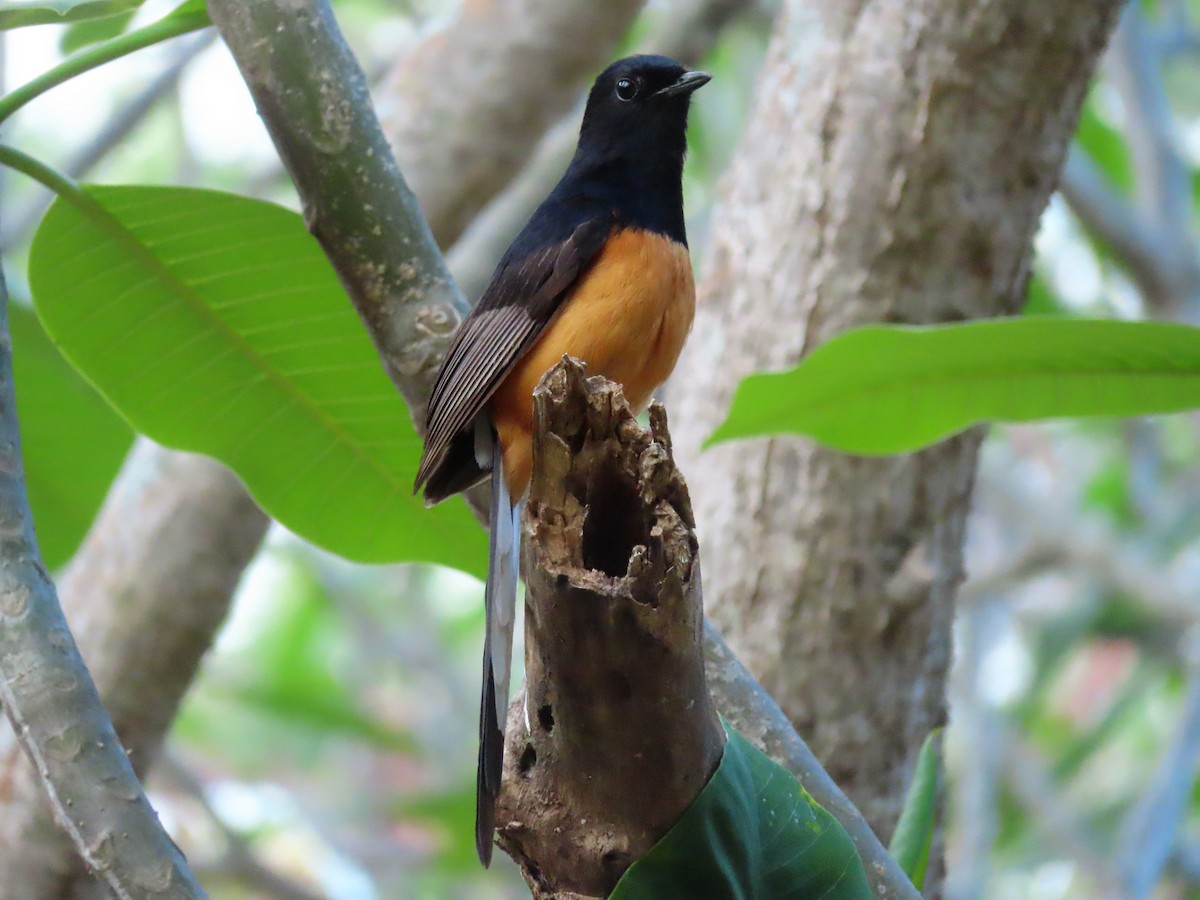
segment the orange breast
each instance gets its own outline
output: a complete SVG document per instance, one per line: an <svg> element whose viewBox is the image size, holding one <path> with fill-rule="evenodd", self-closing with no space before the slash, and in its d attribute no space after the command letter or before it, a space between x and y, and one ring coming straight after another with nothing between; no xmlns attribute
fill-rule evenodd
<svg viewBox="0 0 1200 900"><path fill-rule="evenodd" d="M540 339L505 380L491 401L491 413L504 453L506 475L513 498L521 497L528 483L531 465L532 393L542 376L566 353L587 363L589 374L600 375L621 384L631 405L639 410L647 404L654 390L670 376L692 324L695 305L695 291L688 249L667 237L629 228L613 235Z"/></svg>

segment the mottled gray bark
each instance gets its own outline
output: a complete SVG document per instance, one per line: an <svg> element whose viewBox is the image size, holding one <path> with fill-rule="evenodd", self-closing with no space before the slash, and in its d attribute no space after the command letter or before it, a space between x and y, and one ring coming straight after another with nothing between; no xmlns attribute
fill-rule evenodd
<svg viewBox="0 0 1200 900"><path fill-rule="evenodd" d="M1117 0L1056 4L1025 0L796 0L786 3L756 93L758 100L716 212L694 331L669 392L682 468L693 487L711 613L740 655L787 712L834 776L883 835L890 833L921 740L945 718L943 683L949 658L954 593L962 577L961 545L980 434L968 434L916 455L887 459L857 459L790 438L745 442L700 453L695 448L722 418L737 380L751 371L787 365L838 331L870 321L935 322L1015 312L1024 294L1033 232L1057 177L1090 74L1122 4Z"/></svg>
<svg viewBox="0 0 1200 900"><path fill-rule="evenodd" d="M178 848L167 835L144 794L67 625L54 586L42 562L26 494L12 370L12 348L7 325L7 292L0 272L0 704L12 727L15 740L0 768L0 801L9 797L14 787L33 793L26 806L46 811L51 837L57 837L82 858L114 897L181 900L205 896ZM62 896L48 891L57 874L46 858L60 856L38 842L25 842L23 855L0 858L1 890L8 897ZM25 818L0 819L6 828L39 822Z"/></svg>

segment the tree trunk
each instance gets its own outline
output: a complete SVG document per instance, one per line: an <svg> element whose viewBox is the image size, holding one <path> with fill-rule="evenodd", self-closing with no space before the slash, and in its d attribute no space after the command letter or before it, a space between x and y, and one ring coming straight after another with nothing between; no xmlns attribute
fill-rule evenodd
<svg viewBox="0 0 1200 900"><path fill-rule="evenodd" d="M962 576L962 542L980 436L977 430L919 454L887 459L854 458L787 437L696 451L724 414L737 379L753 371L793 364L808 350L842 330L871 321L925 323L1015 313L1024 295L1035 227L1054 186L1090 75L1122 5L1120 0L1059 4L1031 0L793 0L785 4L757 90L758 101L714 219L695 328L669 395L683 471L693 486L710 611L742 658L776 698L881 835L891 833L920 743L945 717L943 684L949 658L954 595Z"/></svg>

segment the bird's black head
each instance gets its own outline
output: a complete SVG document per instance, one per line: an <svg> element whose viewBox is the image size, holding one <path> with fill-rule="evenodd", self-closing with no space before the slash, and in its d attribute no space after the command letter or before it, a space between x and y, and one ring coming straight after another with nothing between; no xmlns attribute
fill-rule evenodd
<svg viewBox="0 0 1200 900"><path fill-rule="evenodd" d="M678 62L665 56L639 55L625 58L610 65L596 80L589 95L580 134L579 153L596 162L631 162L636 165L675 164L681 167L686 148L686 125L691 94L710 80L708 73L688 70Z"/></svg>

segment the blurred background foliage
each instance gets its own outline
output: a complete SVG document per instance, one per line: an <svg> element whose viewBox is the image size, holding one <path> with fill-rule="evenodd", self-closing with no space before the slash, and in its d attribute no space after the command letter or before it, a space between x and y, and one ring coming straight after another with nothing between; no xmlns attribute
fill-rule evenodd
<svg viewBox="0 0 1200 900"><path fill-rule="evenodd" d="M966 898L1200 897L1200 464L1200 419L1193 415L1150 420L994 428L984 450L957 628L948 764L947 896ZM190 696L151 784L155 799L215 897L483 898L527 895L507 858L482 873L470 845L479 647L483 624L480 584L456 572L425 566L368 567L337 560L276 527L239 591L236 607ZM1063 188L1043 217L1027 312L1200 322L1200 0L1160 0L1133 5L1085 106ZM295 196L228 55L208 32L139 53L64 85L22 110L8 128L7 141L89 182L206 185L296 206ZM43 188L5 174L0 240L12 293L19 400L35 514L48 560L58 567L69 558L132 439L130 431L56 354L28 309L26 263L30 238L49 200ZM685 183L693 256L703 261L707 218L746 114L770 25L770 3L749 3L699 64L715 75L694 108ZM375 83L425 33L455 11L452 0L336 0L335 10L352 46ZM3 77L8 88L26 82L72 49L129 25L118 16L92 23L22 29L5 39ZM671 0L655 0L626 40L631 48L670 14ZM69 484L38 478L40 463L75 472ZM160 16L170 4L150 2L138 22Z"/></svg>

